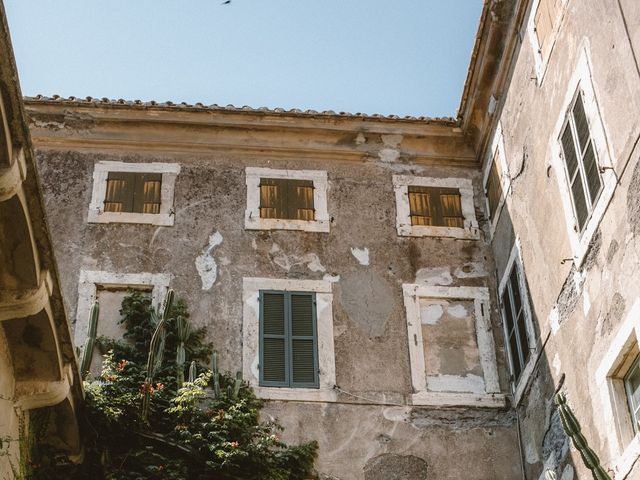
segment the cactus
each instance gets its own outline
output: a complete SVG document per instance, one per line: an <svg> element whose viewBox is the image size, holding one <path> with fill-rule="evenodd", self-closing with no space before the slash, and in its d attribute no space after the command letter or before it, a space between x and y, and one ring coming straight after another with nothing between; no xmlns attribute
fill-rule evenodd
<svg viewBox="0 0 640 480"><path fill-rule="evenodd" d="M586 467L592 471L593 478L596 480L611 480L611 478L600 464L599 456L590 448L586 439L581 432L581 427L575 415L567 403L565 394L557 393L554 398L555 403L558 407L559 413L563 428L566 434L570 436L575 446L578 450Z"/></svg>
<svg viewBox="0 0 640 480"><path fill-rule="evenodd" d="M178 316L176 319L176 331L178 343L176 350L176 377L178 388L181 388L184 382L184 366L186 359L185 343L188 339L191 332L190 323L182 316Z"/></svg>
<svg viewBox="0 0 640 480"><path fill-rule="evenodd" d="M218 352L214 350L212 354L212 363L213 381L214 393L216 398L219 398L221 394L220 383L220 377L218 369Z"/></svg>
<svg viewBox="0 0 640 480"><path fill-rule="evenodd" d="M161 313L161 317L159 321L154 309L151 309L151 321L156 324L156 328L150 342L147 365L147 375L145 379L143 392L142 415L143 421L147 422L148 418L151 390L154 376L161 367L163 359L166 336L166 325L171 308L173 304L174 292L170 289L167 293L165 300L163 309Z"/></svg>
<svg viewBox="0 0 640 480"><path fill-rule="evenodd" d="M192 361L190 365L189 371L189 375L188 379L190 383L191 383L195 382L197 375L197 365L195 361Z"/></svg>
<svg viewBox="0 0 640 480"><path fill-rule="evenodd" d="M98 317L99 318L99 302L94 302L89 315L89 320L88 335L83 349L81 354L80 371L81 377L84 379L90 370L93 353L96 340Z"/></svg>

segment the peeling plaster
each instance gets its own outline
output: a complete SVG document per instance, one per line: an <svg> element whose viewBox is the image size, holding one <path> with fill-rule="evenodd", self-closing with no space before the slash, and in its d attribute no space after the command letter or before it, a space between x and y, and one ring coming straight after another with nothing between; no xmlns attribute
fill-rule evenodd
<svg viewBox="0 0 640 480"><path fill-rule="evenodd" d="M461 267L455 268L454 275L459 278L475 278L484 277L488 275L486 268L484 263L479 262L477 263L466 263Z"/></svg>
<svg viewBox="0 0 640 480"><path fill-rule="evenodd" d="M420 268L416 274L415 282L416 284L431 285L451 285L453 282L449 267L437 267L433 268Z"/></svg>
<svg viewBox="0 0 640 480"><path fill-rule="evenodd" d="M434 325L438 324L444 313L443 306L438 304L429 304L420 308L420 313L421 323L425 325Z"/></svg>
<svg viewBox="0 0 640 480"><path fill-rule="evenodd" d="M392 163L396 161L400 156L399 146L403 138L403 135L382 135L381 137L384 147L379 150L378 156L381 162L388 163Z"/></svg>
<svg viewBox="0 0 640 480"><path fill-rule="evenodd" d="M333 283L336 283L340 281L340 275L325 274L323 277L323 280L326 281Z"/></svg>
<svg viewBox="0 0 640 480"><path fill-rule="evenodd" d="M480 376L469 374L464 376L452 375L445 375L427 376L427 387L429 391L446 392L455 392L485 394L485 384L484 379Z"/></svg>
<svg viewBox="0 0 640 480"><path fill-rule="evenodd" d="M269 253L271 259L273 263L288 272L296 265L306 265L309 270L313 272L326 272L326 268L322 264L317 254L313 253L308 253L302 256L288 255L282 251L278 244L274 243Z"/></svg>
<svg viewBox="0 0 640 480"><path fill-rule="evenodd" d="M216 230L209 238L208 246L203 249L202 254L197 257L195 261L195 265L202 282L202 290L210 290L213 286L217 278L217 265L212 255L214 248L221 244L223 240L222 235Z"/></svg>
<svg viewBox="0 0 640 480"><path fill-rule="evenodd" d="M564 469L560 480L573 480L574 478L574 469L572 465L568 464Z"/></svg>
<svg viewBox="0 0 640 480"><path fill-rule="evenodd" d="M559 376L562 368L558 352L554 356L552 363L554 370L556 376Z"/></svg>
<svg viewBox="0 0 640 480"><path fill-rule="evenodd" d="M369 257L369 248L362 248L352 247L351 252L352 254L360 264L364 266L368 266L370 262Z"/></svg>
<svg viewBox="0 0 640 480"><path fill-rule="evenodd" d="M466 318L469 314L466 308L461 304L455 304L449 307L448 308L448 314L456 318Z"/></svg>

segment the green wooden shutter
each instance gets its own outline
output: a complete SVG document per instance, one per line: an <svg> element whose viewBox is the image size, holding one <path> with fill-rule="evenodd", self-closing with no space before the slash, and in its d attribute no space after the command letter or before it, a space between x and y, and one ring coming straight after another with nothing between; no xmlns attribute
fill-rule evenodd
<svg viewBox="0 0 640 480"><path fill-rule="evenodd" d="M315 300L315 294L291 292L289 296L291 331L290 343L291 347L291 370L290 375L292 387L318 387L317 332L316 323Z"/></svg>
<svg viewBox="0 0 640 480"><path fill-rule="evenodd" d="M286 310L286 300L284 292L266 292L260 291L260 384L267 386L288 386L289 380L288 363L288 330Z"/></svg>
<svg viewBox="0 0 640 480"><path fill-rule="evenodd" d="M314 203L314 192L313 181L309 180L287 180L287 218L291 219L313 221L315 216Z"/></svg>
<svg viewBox="0 0 640 480"><path fill-rule="evenodd" d="M107 179L107 186L104 204L104 212L133 212L133 202L135 182L134 174L130 172L109 172Z"/></svg>

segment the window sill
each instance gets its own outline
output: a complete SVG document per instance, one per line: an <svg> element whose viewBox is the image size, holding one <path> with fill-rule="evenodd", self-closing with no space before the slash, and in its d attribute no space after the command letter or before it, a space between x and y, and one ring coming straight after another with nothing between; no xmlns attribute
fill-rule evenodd
<svg viewBox="0 0 640 480"><path fill-rule="evenodd" d="M250 230L291 230L330 233L330 222L327 220L318 220L312 221L280 219L245 217L245 229Z"/></svg>
<svg viewBox="0 0 640 480"><path fill-rule="evenodd" d="M257 386L253 386L254 392L258 398L269 400L299 401L302 402L337 402L337 395L336 391L332 389L296 388L269 387Z"/></svg>
<svg viewBox="0 0 640 480"><path fill-rule="evenodd" d="M149 214L141 213L132 213L128 212L124 213L112 212L99 212L91 209L88 214L88 223L124 223L149 224L159 226L173 226L174 224L175 215L168 213Z"/></svg>
<svg viewBox="0 0 640 480"><path fill-rule="evenodd" d="M506 396L503 394L484 394L462 393L434 392L419 392L412 395L412 405L417 406L448 407L470 406L475 407L504 408L506 405Z"/></svg>
<svg viewBox="0 0 640 480"><path fill-rule="evenodd" d="M467 228L433 226L432 226L398 225L397 232L399 236L424 237L443 237L475 240L479 239L479 229L475 227Z"/></svg>
<svg viewBox="0 0 640 480"><path fill-rule="evenodd" d="M538 358L538 351L534 351L530 353L530 357L518 381L514 386L513 391L514 406L518 406L528 385L536 363Z"/></svg>

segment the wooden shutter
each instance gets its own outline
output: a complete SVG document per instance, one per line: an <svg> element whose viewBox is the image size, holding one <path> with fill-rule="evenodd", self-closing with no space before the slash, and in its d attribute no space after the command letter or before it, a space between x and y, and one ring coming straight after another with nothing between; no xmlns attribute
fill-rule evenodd
<svg viewBox="0 0 640 480"><path fill-rule="evenodd" d="M162 174L138 173L136 176L136 184L134 194L134 212L155 214L160 213L161 197L161 186Z"/></svg>
<svg viewBox="0 0 640 480"><path fill-rule="evenodd" d="M442 225L450 227L457 227L461 228L464 226L461 208L461 197L458 189L440 189L440 206L442 222Z"/></svg>
<svg viewBox="0 0 640 480"><path fill-rule="evenodd" d="M133 193L135 185L135 178L133 173L127 172L108 172L107 185L104 203L104 212L133 212Z"/></svg>
<svg viewBox="0 0 640 480"><path fill-rule="evenodd" d="M552 5L555 0L540 0L534 18L535 30L539 45L540 52L544 58L546 56L550 47L548 43L550 39L554 24L554 10Z"/></svg>
<svg viewBox="0 0 640 480"><path fill-rule="evenodd" d="M487 183L486 191L489 207L489 214L491 219L494 219L496 214L497 209L502 199L503 195L502 185L500 177L499 167L498 163L500 159L498 151L497 150L491 166Z"/></svg>
<svg viewBox="0 0 640 480"><path fill-rule="evenodd" d="M429 226L433 224L433 216L431 212L431 190L429 187L413 186L409 186L408 189L411 225L424 225Z"/></svg>
<svg viewBox="0 0 640 480"><path fill-rule="evenodd" d="M307 180L287 180L287 199L288 213L287 218L299 220L312 221L315 219L314 203L314 192L313 181Z"/></svg>
<svg viewBox="0 0 640 480"><path fill-rule="evenodd" d="M286 202L287 188L286 179L282 179L260 178L260 218L286 218Z"/></svg>
<svg viewBox="0 0 640 480"><path fill-rule="evenodd" d="M309 293L290 293L291 344L291 387L318 387L317 362L317 344L315 319L314 296Z"/></svg>
<svg viewBox="0 0 640 480"><path fill-rule="evenodd" d="M289 381L287 352L288 348L288 336L285 305L285 294L281 292L260 292L260 306L261 310L260 321L260 374L261 384L269 386L287 386Z"/></svg>

